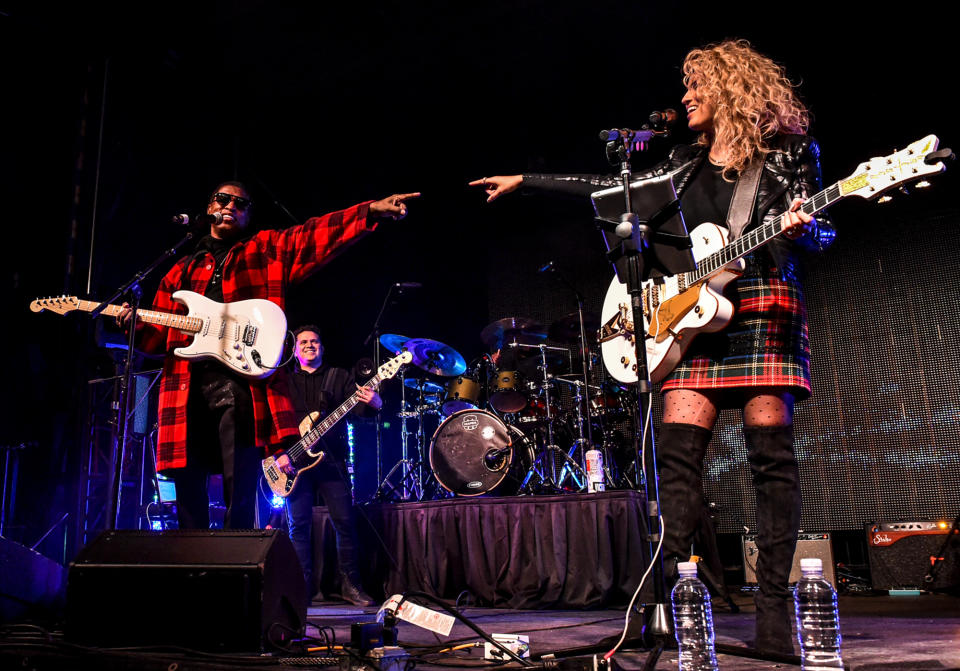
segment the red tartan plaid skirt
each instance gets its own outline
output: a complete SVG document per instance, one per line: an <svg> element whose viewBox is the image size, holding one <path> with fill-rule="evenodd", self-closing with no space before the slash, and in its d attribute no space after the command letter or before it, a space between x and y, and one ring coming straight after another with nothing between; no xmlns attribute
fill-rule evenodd
<svg viewBox="0 0 960 671"><path fill-rule="evenodd" d="M801 288L795 280L783 280L771 273L763 273L763 277L741 277L726 286L725 296L734 303L735 311L730 324L720 332L697 334L679 365L662 383L662 392L674 389L739 389L755 387L772 387L787 388L799 400L807 398L811 394L810 371L810 355L805 305Z"/></svg>

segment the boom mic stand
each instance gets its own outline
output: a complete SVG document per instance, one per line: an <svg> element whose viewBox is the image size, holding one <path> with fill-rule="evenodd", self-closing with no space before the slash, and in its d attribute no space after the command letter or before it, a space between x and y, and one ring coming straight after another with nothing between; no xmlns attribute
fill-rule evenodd
<svg viewBox="0 0 960 671"><path fill-rule="evenodd" d="M391 283L374 323L371 331L363 342L365 348L370 342L372 338L374 342L374 360L375 370L381 365L380 334L381 336L380 327L381 320L389 304L390 299L396 286L396 283ZM376 447L375 451L376 461L376 480L379 484L382 479L382 427L383 423L379 413L378 414L375 423L375 439Z"/></svg>
<svg viewBox="0 0 960 671"><path fill-rule="evenodd" d="M149 275L162 263L175 255L182 246L195 237L193 231L188 231L180 241L164 252L153 262L143 270L139 271L128 281L120 286L114 293L89 313L91 319L96 317L110 304L118 300L127 292L131 293L133 301L128 338L127 349L114 416L112 443L113 447L112 466L109 477L109 496L106 520L106 530L112 530L116 528L121 486L123 459L126 447L129 398L129 391L132 375L133 356L136 334L136 320L142 294L140 282Z"/></svg>

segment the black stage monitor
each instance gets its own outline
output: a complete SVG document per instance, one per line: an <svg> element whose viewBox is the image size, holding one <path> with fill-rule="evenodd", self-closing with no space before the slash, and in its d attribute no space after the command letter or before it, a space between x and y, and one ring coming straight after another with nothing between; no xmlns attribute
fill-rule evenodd
<svg viewBox="0 0 960 671"><path fill-rule="evenodd" d="M69 567L65 633L68 641L99 647L152 646L168 645L215 652L260 652L287 646L301 636L306 624L307 598L301 569L290 539L279 530L199 531L152 532L142 531L106 531L82 550Z"/></svg>

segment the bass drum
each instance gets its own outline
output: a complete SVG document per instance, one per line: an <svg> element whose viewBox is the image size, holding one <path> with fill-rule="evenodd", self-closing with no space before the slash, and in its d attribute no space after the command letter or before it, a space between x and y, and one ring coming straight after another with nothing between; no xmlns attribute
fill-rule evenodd
<svg viewBox="0 0 960 671"><path fill-rule="evenodd" d="M431 440L429 455L431 470L442 487L459 496L476 496L484 494L510 495L518 492L534 457L532 444L519 429L509 428L497 417L490 412L475 410L462 410L451 415L438 427Z"/></svg>

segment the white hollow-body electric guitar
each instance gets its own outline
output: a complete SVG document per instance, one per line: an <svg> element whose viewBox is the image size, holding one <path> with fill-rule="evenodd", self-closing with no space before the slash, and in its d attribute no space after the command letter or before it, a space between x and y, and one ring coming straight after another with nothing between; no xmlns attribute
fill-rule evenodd
<svg viewBox="0 0 960 671"><path fill-rule="evenodd" d="M205 358L217 361L243 376L258 379L265 378L273 373L282 356L286 334L286 318L281 308L269 300L255 299L226 303L219 303L192 291L182 290L172 294L172 299L186 306L188 311L186 315L148 310L137 310L138 319L146 323L170 327L192 335L194 340L187 346L174 349L175 356L187 359ZM34 300L29 307L34 312L48 311L63 314L77 310L92 312L101 303L70 296L61 296ZM123 308L117 305L107 305L101 314L108 316L117 316Z"/></svg>
<svg viewBox="0 0 960 671"><path fill-rule="evenodd" d="M697 269L642 284L642 301L646 351L651 381L658 382L673 370L694 337L701 332L716 332L725 327L733 316L733 304L722 295L725 286L741 274L744 266L743 257L783 233L786 217L781 215L728 244L728 230L712 223L703 223L689 232ZM949 149L938 151L939 139L930 135L889 156L873 158L859 165L854 173L804 201L800 209L811 216L845 197L856 196L871 199L892 188L945 170L943 160L953 156ZM627 286L614 277L608 289L602 308L599 336L604 365L613 377L622 383L637 382L637 369L635 360L633 312Z"/></svg>
<svg viewBox="0 0 960 671"><path fill-rule="evenodd" d="M360 402L358 390L318 423L320 412L313 412L302 420L299 427L301 438L285 452L296 472L290 476L277 466L275 455L262 460L262 468L268 484L275 494L284 498L290 495L295 487L301 473L319 464L326 456L322 449L321 438L355 407ZM401 367L412 360L410 351L404 351L379 367L376 375L369 379L363 386L372 390L376 389L382 381L394 377Z"/></svg>

